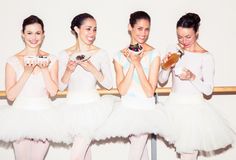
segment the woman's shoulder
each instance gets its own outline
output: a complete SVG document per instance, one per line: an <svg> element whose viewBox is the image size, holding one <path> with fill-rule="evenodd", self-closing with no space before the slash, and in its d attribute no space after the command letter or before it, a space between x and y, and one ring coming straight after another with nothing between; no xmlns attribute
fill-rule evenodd
<svg viewBox="0 0 236 160"><path fill-rule="evenodd" d="M190 54L190 56L194 56L195 57L196 56L200 58L202 62L202 63L207 64L211 65L209 64L214 64L214 58L213 54L209 51L205 49L202 48L201 50L197 50L194 52L189 52L193 54Z"/></svg>
<svg viewBox="0 0 236 160"><path fill-rule="evenodd" d="M20 60L21 62L21 58L23 62L23 56L18 54L14 54L16 55L13 55L7 58L6 61L6 65L8 65L12 67L14 67L12 68L16 71L19 70L20 65L19 67L20 63L21 64Z"/></svg>
<svg viewBox="0 0 236 160"><path fill-rule="evenodd" d="M39 55L42 56L49 56L51 54L45 51L41 50L40 50Z"/></svg>
<svg viewBox="0 0 236 160"><path fill-rule="evenodd" d="M56 54L56 56L59 60L63 59L67 59L69 56L67 49L64 49L60 51Z"/></svg>
<svg viewBox="0 0 236 160"><path fill-rule="evenodd" d="M205 49L205 48L198 44L197 43L196 50L197 53L201 53L204 54L209 52Z"/></svg>
<svg viewBox="0 0 236 160"><path fill-rule="evenodd" d="M14 63L20 60L21 58L23 61L24 55L22 51L20 52L18 52L14 54L7 58L7 63Z"/></svg>
<svg viewBox="0 0 236 160"><path fill-rule="evenodd" d="M154 47L146 43L144 44L143 45L143 49L144 53L149 54L158 54L156 53L160 54L159 53L158 49L157 49Z"/></svg>
<svg viewBox="0 0 236 160"><path fill-rule="evenodd" d="M98 47L95 49L90 51L89 53L92 55L97 55L99 57L106 58L104 57L109 57L109 55L108 51L102 48L98 48Z"/></svg>
<svg viewBox="0 0 236 160"><path fill-rule="evenodd" d="M152 46L148 44L144 44L143 46L144 50L149 51L156 49Z"/></svg>
<svg viewBox="0 0 236 160"><path fill-rule="evenodd" d="M203 53L202 54L202 55L205 60L209 60L214 61L214 57L212 53L208 51L207 51Z"/></svg>
<svg viewBox="0 0 236 160"><path fill-rule="evenodd" d="M206 49L199 45L197 46L199 47L197 47L195 52L199 54L204 57L212 57L213 55Z"/></svg>
<svg viewBox="0 0 236 160"><path fill-rule="evenodd" d="M16 62L19 56L15 55L11 55L13 56L8 57L6 61L6 63L11 64Z"/></svg>
<svg viewBox="0 0 236 160"><path fill-rule="evenodd" d="M108 54L107 50L104 50L106 49L96 47L96 48L91 50L90 52L93 54L93 53L96 54L96 53L101 54Z"/></svg>
<svg viewBox="0 0 236 160"><path fill-rule="evenodd" d="M114 57L120 57L121 59L122 56L125 57L124 54L126 52L127 48L124 48L115 52Z"/></svg>
<svg viewBox="0 0 236 160"><path fill-rule="evenodd" d="M145 51L147 55L151 58L151 60L155 59L156 57L160 57L160 51L158 49L151 46L147 47L147 49Z"/></svg>

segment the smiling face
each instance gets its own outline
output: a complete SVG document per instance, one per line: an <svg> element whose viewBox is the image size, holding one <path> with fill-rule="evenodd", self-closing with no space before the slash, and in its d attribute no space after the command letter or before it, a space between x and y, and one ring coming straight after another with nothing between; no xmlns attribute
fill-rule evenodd
<svg viewBox="0 0 236 160"><path fill-rule="evenodd" d="M198 32L195 32L193 28L187 28L181 27L177 27L177 34L178 42L184 47L182 48L188 49L193 47L197 42Z"/></svg>
<svg viewBox="0 0 236 160"><path fill-rule="evenodd" d="M86 18L88 19L85 19L80 27L81 28L75 27L75 32L77 33L78 37L78 39L82 41L84 43L88 45L94 44L92 43L95 41L96 37L97 29L97 25L95 19L90 18Z"/></svg>
<svg viewBox="0 0 236 160"><path fill-rule="evenodd" d="M145 19L141 19L137 20L135 24L134 23L133 28L129 23L129 29L131 36L132 42L133 44L137 43L142 44L146 42L148 38L150 31L150 24L149 20Z"/></svg>
<svg viewBox="0 0 236 160"><path fill-rule="evenodd" d="M27 47L34 48L39 48L41 45L43 41L44 37L44 32L41 25L38 23L34 23L32 24L26 25L22 34L22 38L23 38L25 43Z"/></svg>

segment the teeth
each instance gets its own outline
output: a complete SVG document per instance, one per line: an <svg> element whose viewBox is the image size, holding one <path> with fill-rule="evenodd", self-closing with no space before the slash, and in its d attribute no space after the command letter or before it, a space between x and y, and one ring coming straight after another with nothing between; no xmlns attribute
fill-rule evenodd
<svg viewBox="0 0 236 160"><path fill-rule="evenodd" d="M39 42L37 41L28 41L32 44L37 44Z"/></svg>
<svg viewBox="0 0 236 160"><path fill-rule="evenodd" d="M139 37L139 39L144 40L145 40L145 37Z"/></svg>

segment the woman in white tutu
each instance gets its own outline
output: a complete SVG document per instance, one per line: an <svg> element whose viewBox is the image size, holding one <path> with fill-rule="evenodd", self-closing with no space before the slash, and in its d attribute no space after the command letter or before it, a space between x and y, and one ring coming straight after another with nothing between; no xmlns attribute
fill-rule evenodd
<svg viewBox="0 0 236 160"><path fill-rule="evenodd" d="M41 19L36 16L32 15L24 19L22 26L22 38L25 44L25 48L21 51L7 60L5 76L6 92L7 98L9 101L13 101L13 105L0 110L0 140L6 142L13 142L13 146L16 160L43 160L48 149L49 144L45 137L46 133L50 126L48 126L49 122L47 118L43 116L52 105L48 96L55 96L58 90L57 81L58 64L55 56L53 56L45 52L40 49L44 38L44 25Z"/></svg>
<svg viewBox="0 0 236 160"><path fill-rule="evenodd" d="M177 63L172 65L169 67L162 67L159 78L160 83L164 84L168 79L171 72L172 76L172 89L170 94L165 103L164 107L172 124L171 126L173 135L166 138L175 144L176 152L180 153L181 159L186 160L196 160L198 156L199 151L213 151L227 146L233 143L234 133L228 126L225 120L204 100L203 95L211 95L213 90L214 68L214 63L213 56L198 43L197 40L199 33L198 31L200 23L200 17L194 13L188 13L180 18L177 23L177 28L178 48L184 53ZM161 63L165 64L168 60L172 53L168 53L163 59Z"/></svg>
<svg viewBox="0 0 236 160"><path fill-rule="evenodd" d="M117 87L121 96L121 102L118 102L112 113L102 127L97 130L96 139L104 139L114 137L129 137L130 143L129 160L141 160L148 159L148 155L146 147L147 139L149 133L160 133L158 134L166 133L168 129L168 125L165 114L161 110L155 103L155 99L154 95L157 85L160 62L160 56L158 51L150 45L146 43L149 35L151 22L150 16L144 11L138 11L131 14L130 16L128 29L131 37L131 45L116 54L114 58L114 63L116 74L116 81Z"/></svg>
<svg viewBox="0 0 236 160"><path fill-rule="evenodd" d="M64 119L62 123L65 127L64 131L70 139L73 143L71 154L71 160L81 159L79 160L90 159L90 151L89 146L96 129L101 126L110 114L112 110L112 99L101 97L97 91L97 83L108 89L112 88L111 61L109 60L109 56L106 51L95 46L93 43L96 37L97 26L96 21L93 16L87 13L83 13L74 17L71 23L71 29L76 38L76 43L71 47L63 51L59 55L59 87L61 91L67 88L67 96L61 110Z"/></svg>

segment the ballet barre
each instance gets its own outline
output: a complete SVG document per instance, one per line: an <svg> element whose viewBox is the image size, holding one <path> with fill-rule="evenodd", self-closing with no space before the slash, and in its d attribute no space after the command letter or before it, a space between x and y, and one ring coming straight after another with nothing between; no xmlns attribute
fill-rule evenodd
<svg viewBox="0 0 236 160"><path fill-rule="evenodd" d="M217 95L224 94L222 95L232 94L236 94L236 86L215 86L213 90L213 95ZM119 95L118 89L114 88L110 90L102 89L98 89L99 94L104 95ZM159 87L161 88L157 88L155 92L156 93L159 95L168 95L170 93L171 89L170 87ZM58 97L62 96L66 96L67 92L68 91L58 91L57 95ZM4 91L0 91L0 97L6 97L6 92Z"/></svg>
<svg viewBox="0 0 236 160"><path fill-rule="evenodd" d="M236 94L236 86L216 86L215 88L214 86L213 92L214 96L216 93L216 95L221 94ZM119 95L118 89L114 88L110 90L102 89L98 89L99 94L104 95ZM156 89L155 93L157 93L159 95L168 95L170 93L171 89L170 87L160 87ZM57 96L65 96L67 92L65 91L59 91L57 94Z"/></svg>

